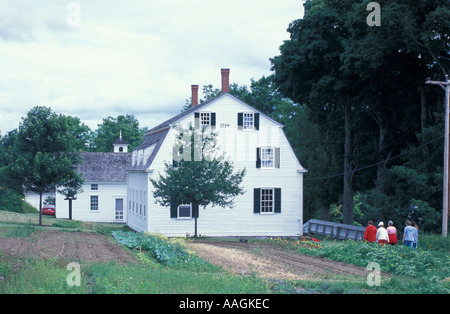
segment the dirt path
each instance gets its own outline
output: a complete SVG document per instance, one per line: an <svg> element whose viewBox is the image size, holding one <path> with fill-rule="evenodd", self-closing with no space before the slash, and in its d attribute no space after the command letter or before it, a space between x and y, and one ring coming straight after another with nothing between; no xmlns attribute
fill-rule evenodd
<svg viewBox="0 0 450 314"><path fill-rule="evenodd" d="M260 242L248 242L248 243L228 241L216 241L212 242L208 241L202 242L196 241L191 244L191 248L201 257L213 263L218 265L231 272L241 274L249 274L253 273L265 278L290 279L298 280L327 278L329 279L338 278L343 275L345 276L366 277L368 272L363 268L333 261L317 257L299 254L289 251L284 248L271 244Z"/></svg>
<svg viewBox="0 0 450 314"><path fill-rule="evenodd" d="M70 261L101 262L99 263L114 262L124 264L128 262L135 262L136 260L132 255L117 244L113 243L109 238L103 235L95 233L67 232L55 231L35 231L30 237L24 238L12 238L0 237L0 252L17 256L39 256L52 258L57 257Z"/></svg>

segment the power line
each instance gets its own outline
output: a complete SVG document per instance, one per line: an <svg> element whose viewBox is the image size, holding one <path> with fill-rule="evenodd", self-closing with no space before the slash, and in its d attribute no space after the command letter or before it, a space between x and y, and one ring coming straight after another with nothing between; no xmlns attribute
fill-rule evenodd
<svg viewBox="0 0 450 314"><path fill-rule="evenodd" d="M443 135L441 136L421 145L408 151L387 159L387 160L380 161L369 165L357 168L353 170L354 173L358 171L367 169L378 165L379 164L395 159L413 152L423 147L441 139L445 136ZM344 175L344 172L340 173L326 176L310 178L305 178L304 181L308 181L325 179L332 178Z"/></svg>

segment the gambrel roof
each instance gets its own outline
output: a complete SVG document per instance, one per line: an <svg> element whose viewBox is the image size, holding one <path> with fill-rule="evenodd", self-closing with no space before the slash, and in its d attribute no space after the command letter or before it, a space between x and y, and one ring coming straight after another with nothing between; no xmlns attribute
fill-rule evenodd
<svg viewBox="0 0 450 314"><path fill-rule="evenodd" d="M190 107L189 109L158 125L147 132L148 135L152 133L169 127L186 116L187 116L207 106L211 103L227 95L239 102L253 111L256 112L280 126L283 127L283 125L258 110L242 101L238 98L229 93L221 93L221 94L208 100L198 105Z"/></svg>
<svg viewBox="0 0 450 314"><path fill-rule="evenodd" d="M229 93L221 93L221 94L198 105L193 106L177 115L150 129L147 133L143 143L134 149L133 152L150 148L151 150L150 156L141 164L132 162L131 167L128 167L127 171L144 171L150 167L163 142L171 127L175 125L178 121L198 111L206 108L210 104L221 98L228 96L251 110L258 113L282 128L284 126L263 113L247 104Z"/></svg>

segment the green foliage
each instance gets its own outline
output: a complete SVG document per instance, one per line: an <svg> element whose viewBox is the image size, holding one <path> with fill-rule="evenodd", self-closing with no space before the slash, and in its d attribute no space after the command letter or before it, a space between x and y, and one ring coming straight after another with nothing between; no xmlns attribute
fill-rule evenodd
<svg viewBox="0 0 450 314"><path fill-rule="evenodd" d="M82 221L68 220L59 220L57 221L52 223L52 226L64 228L74 228L72 229L81 228L83 224L83 222Z"/></svg>
<svg viewBox="0 0 450 314"><path fill-rule="evenodd" d="M244 193L244 189L240 185L245 175L245 169L234 172L234 164L221 156L217 156L217 150L215 138L216 134L205 128L195 128L191 124L188 128L177 127L178 135L173 147L173 159L176 163L176 167L165 162L164 174L160 174L154 179L149 179L154 188L153 194L155 201L163 206L177 206L183 204L192 204L194 209L200 206L210 206L232 207L236 196ZM198 210L193 215L196 221L198 214ZM195 228L195 237L198 232Z"/></svg>
<svg viewBox="0 0 450 314"><path fill-rule="evenodd" d="M9 230L8 231L5 236L7 237L18 238L24 238L28 237L35 232L35 225L30 222L31 223L29 223L25 225L19 225L14 227Z"/></svg>
<svg viewBox="0 0 450 314"><path fill-rule="evenodd" d="M119 138L120 132L122 132L122 138L130 144L129 149L131 150L142 143L147 128L140 128L139 123L135 116L127 114L128 115L120 115L116 118L110 117L104 118L102 124L98 124L98 129L94 132L91 146L91 151L100 152L113 152L113 142Z"/></svg>
<svg viewBox="0 0 450 314"><path fill-rule="evenodd" d="M46 259L41 259L28 257L24 258L19 258L6 254L0 253L0 294L71 294L88 293L89 290L85 278L82 278L82 284L80 287L67 285L66 277L69 273L66 269L67 263L59 259L52 258Z"/></svg>
<svg viewBox="0 0 450 314"><path fill-rule="evenodd" d="M404 246L400 244L395 246L389 245L381 246L375 243L370 243L350 240L341 242L329 244L322 244L320 250L310 250L309 254L315 255L346 263L353 264L358 266L365 267L371 262L375 262L379 263L381 267L381 271L401 276L416 278L428 278L434 276L442 280L450 276L450 257L447 252L433 251L426 249L415 249ZM421 245L421 240L418 244Z"/></svg>
<svg viewBox="0 0 450 314"><path fill-rule="evenodd" d="M14 191L10 189L6 188L0 186L0 210L12 211L17 212L21 212L22 206L22 200L20 195Z"/></svg>
<svg viewBox="0 0 450 314"><path fill-rule="evenodd" d="M309 172L305 177L305 217L328 219L330 205L343 206L344 219L350 194L359 191L363 200L362 209L366 217L354 219L359 223L369 218L394 216L402 221L409 215L412 205L423 209L422 223L426 221L426 229L430 231L438 229L437 209L442 206L442 136L443 132L442 103L444 96L442 90L423 84L428 76L441 81L450 71L450 64L448 56L450 21L450 3L445 0L412 1L408 0L381 1L382 15L382 27L369 27L366 23L368 0L356 2L352 0L313 0L305 2L305 16L290 23L288 30L291 36L280 48L280 54L271 60L274 72L273 80L279 92L309 110L305 125L293 133L291 126L297 117L291 115L285 129L290 141L303 164ZM307 134L312 123L316 133L305 139L301 138L303 131ZM347 185L348 195L343 189L342 176L352 181ZM347 102L352 104L350 110L344 111ZM410 204L420 201L420 206ZM289 106L294 112L295 106Z"/></svg>
<svg viewBox="0 0 450 314"><path fill-rule="evenodd" d="M245 174L245 169L233 173L233 163L220 156L216 157L214 153L216 148L215 143L215 134L207 132L206 129L195 129L191 126L186 129L179 126L179 140L174 146L182 152L177 156L173 156L174 160L178 159L176 167L165 163L165 176L160 174L156 180L150 179L155 189L153 193L157 202L164 206L168 206L173 203L176 204L196 204L202 206L212 205L225 207L232 206L234 197L243 193L243 189L239 186Z"/></svg>
<svg viewBox="0 0 450 314"><path fill-rule="evenodd" d="M212 266L195 256L191 254L187 251L186 247L178 243L168 241L168 239L162 236L155 234L148 234L131 232L124 232L120 230L111 233L116 241L134 250L143 250L151 257L163 265L171 267L186 267L188 266L196 268L202 268Z"/></svg>
<svg viewBox="0 0 450 314"><path fill-rule="evenodd" d="M77 142L70 130L68 126L66 117L53 113L50 108L42 107L34 107L21 122L15 143L13 153L15 157L14 161L9 165L10 172L13 176L21 179L26 189L40 194L66 184L70 178L75 178L79 181L83 181L81 177L74 168L81 160L79 154L76 154Z"/></svg>

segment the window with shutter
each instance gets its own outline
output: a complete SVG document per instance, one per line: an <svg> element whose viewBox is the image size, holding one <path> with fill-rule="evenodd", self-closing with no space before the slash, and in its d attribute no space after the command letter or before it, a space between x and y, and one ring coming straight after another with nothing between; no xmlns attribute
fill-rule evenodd
<svg viewBox="0 0 450 314"><path fill-rule="evenodd" d="M263 214L270 214L274 212L274 189L270 188L271 189L263 188L261 190L261 204L260 213Z"/></svg>
<svg viewBox="0 0 450 314"><path fill-rule="evenodd" d="M254 214L266 214L281 213L281 188L254 188Z"/></svg>
<svg viewBox="0 0 450 314"><path fill-rule="evenodd" d="M238 130L243 130L248 131L259 130L259 113L247 112L242 112L238 113Z"/></svg>
<svg viewBox="0 0 450 314"><path fill-rule="evenodd" d="M197 129L201 127L208 127L215 128L216 124L216 113L210 112L195 112L194 115L194 125Z"/></svg>
<svg viewBox="0 0 450 314"><path fill-rule="evenodd" d="M269 169L280 168L280 148L272 147L258 147L256 153L256 168Z"/></svg>

